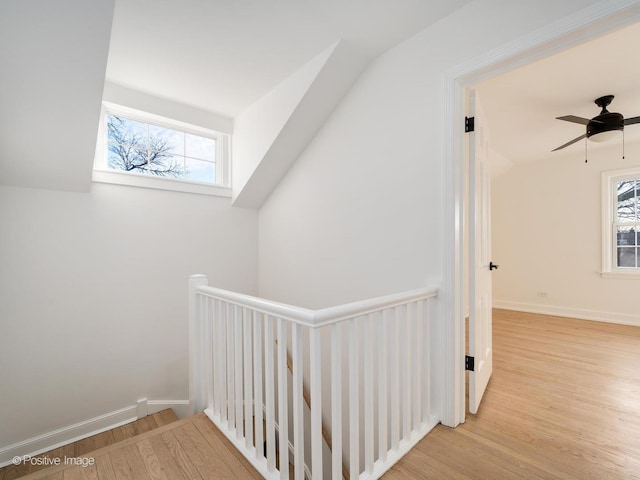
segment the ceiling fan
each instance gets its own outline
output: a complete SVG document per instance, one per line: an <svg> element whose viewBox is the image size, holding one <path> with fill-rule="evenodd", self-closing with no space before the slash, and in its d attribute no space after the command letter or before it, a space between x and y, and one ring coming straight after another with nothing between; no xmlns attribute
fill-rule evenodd
<svg viewBox="0 0 640 480"><path fill-rule="evenodd" d="M596 142L599 138L593 136L607 137L603 133L608 132L623 131L625 126L628 125L640 123L640 116L625 119L622 114L609 112L606 107L613 101L615 95L608 95L597 98L594 103L602 109L599 115L589 119L571 115L556 117L557 119L575 123L581 124L586 126L586 133L556 148L551 151L556 151L569 146L585 138L591 138Z"/></svg>

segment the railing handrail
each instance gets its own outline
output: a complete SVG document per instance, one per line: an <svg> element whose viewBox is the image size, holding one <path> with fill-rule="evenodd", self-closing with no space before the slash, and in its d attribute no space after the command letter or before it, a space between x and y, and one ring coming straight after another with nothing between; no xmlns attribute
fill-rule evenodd
<svg viewBox="0 0 640 480"><path fill-rule="evenodd" d="M197 292L210 297L228 302L243 307L248 307L254 310L302 325L313 328L317 328L336 323L349 318L367 314L413 301L436 297L438 293L438 288L434 287L416 289L348 303L341 305L315 310L290 305L254 296L231 291L205 285L197 285Z"/></svg>
<svg viewBox="0 0 640 480"><path fill-rule="evenodd" d="M438 294L438 288L421 288L316 310L299 307L209 286L206 275L191 275L189 282L189 381L190 401L195 411L203 411L253 466L268 480L289 480L289 469L276 466L294 464L296 480L311 466L313 480L378 479L438 423L439 418L432 408L432 352L435 308L432 301ZM323 418L331 411L330 428Z"/></svg>

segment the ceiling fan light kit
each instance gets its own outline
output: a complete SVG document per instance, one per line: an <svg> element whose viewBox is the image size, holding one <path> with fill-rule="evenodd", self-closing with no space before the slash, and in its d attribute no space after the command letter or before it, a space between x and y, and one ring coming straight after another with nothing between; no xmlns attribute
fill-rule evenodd
<svg viewBox="0 0 640 480"><path fill-rule="evenodd" d="M616 140L620 138L623 130L619 128L619 130L604 131L597 134L592 134L591 136L587 135L590 141L598 143L606 143L612 140Z"/></svg>
<svg viewBox="0 0 640 480"><path fill-rule="evenodd" d="M556 148L553 151L561 150L585 138L585 151L586 149L586 139L599 143L608 141L615 138L619 138L618 132L623 133L623 159L624 157L624 127L628 125L640 123L640 116L625 119L622 114L608 111L607 108L611 103L615 95L606 95L596 99L594 102L601 110L600 114L590 119L585 118L572 115L555 117L560 120L581 124L586 126L586 133Z"/></svg>

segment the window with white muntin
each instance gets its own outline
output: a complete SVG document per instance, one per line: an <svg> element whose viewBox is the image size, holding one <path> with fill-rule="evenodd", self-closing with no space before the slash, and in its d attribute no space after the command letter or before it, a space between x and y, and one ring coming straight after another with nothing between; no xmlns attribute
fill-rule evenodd
<svg viewBox="0 0 640 480"><path fill-rule="evenodd" d="M94 167L94 181L200 193L229 195L229 136L207 129L127 108L105 103L101 120L99 150Z"/></svg>
<svg viewBox="0 0 640 480"><path fill-rule="evenodd" d="M606 172L602 173L603 205L603 276L640 278L640 167L630 169Z"/></svg>

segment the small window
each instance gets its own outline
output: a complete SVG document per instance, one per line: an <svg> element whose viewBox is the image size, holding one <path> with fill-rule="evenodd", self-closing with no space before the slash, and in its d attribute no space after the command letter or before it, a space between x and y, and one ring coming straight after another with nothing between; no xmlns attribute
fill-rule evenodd
<svg viewBox="0 0 640 480"><path fill-rule="evenodd" d="M155 188L161 188L205 193L202 188L176 185L176 180L184 184L206 185L220 187L229 187L228 166L228 136L210 130L115 106L106 106L103 110L99 150L103 153L97 155L94 173L94 180ZM125 178L110 173L130 175ZM149 181L150 177L163 181ZM140 179L147 176L148 180Z"/></svg>
<svg viewBox="0 0 640 480"><path fill-rule="evenodd" d="M640 276L640 168L627 170L603 173L603 275L618 274L622 276L635 275Z"/></svg>

